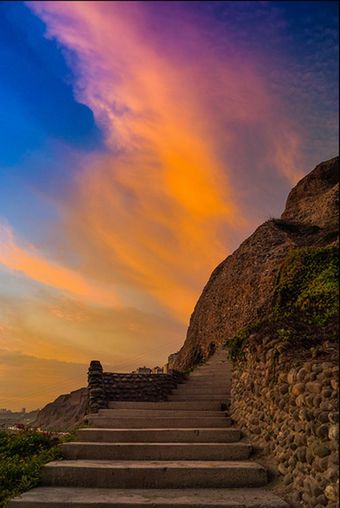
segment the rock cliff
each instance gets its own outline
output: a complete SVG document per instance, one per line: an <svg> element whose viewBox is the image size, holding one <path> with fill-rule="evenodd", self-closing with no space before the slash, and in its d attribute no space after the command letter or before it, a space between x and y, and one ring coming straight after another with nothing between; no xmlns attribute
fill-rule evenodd
<svg viewBox="0 0 340 508"><path fill-rule="evenodd" d="M191 317L186 339L184 345L175 357L173 367L180 370L186 370L209 356L216 346L229 340L243 327L262 317L271 310L273 303L273 292L279 268L288 252L297 247L313 245L326 245L335 241L338 236L339 157L337 157L320 164L294 187L288 197L286 207L280 219L272 219L263 224L231 255L226 258L213 272L198 301Z"/></svg>
<svg viewBox="0 0 340 508"><path fill-rule="evenodd" d="M81 388L68 394L61 395L54 401L46 405L39 413L36 419L33 423L33 426L46 430L61 431L72 430L81 423L86 413L88 400L87 395L87 388Z"/></svg>

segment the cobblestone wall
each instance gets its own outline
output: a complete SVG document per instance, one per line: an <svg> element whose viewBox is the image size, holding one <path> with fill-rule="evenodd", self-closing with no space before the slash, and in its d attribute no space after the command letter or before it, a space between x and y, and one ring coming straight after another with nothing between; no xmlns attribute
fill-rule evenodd
<svg viewBox="0 0 340 508"><path fill-rule="evenodd" d="M233 370L232 399L231 409L233 418L241 428L245 430L252 442L263 448L265 455L273 460L274 467L282 477L286 496L292 507L319 508L323 507L338 508L338 462L339 415L338 410L338 383L339 369L335 347L327 342L322 346L305 350L294 349L278 340L265 339L257 342L256 337L251 337L240 358L235 361Z"/></svg>
<svg viewBox="0 0 340 508"><path fill-rule="evenodd" d="M89 412L97 412L98 409L107 408L110 401L157 401L166 400L171 391L176 388L177 384L184 381L185 375L176 371L172 371L166 374L147 374L125 373L108 373L104 372L99 361L92 361L88 373L88 382Z"/></svg>

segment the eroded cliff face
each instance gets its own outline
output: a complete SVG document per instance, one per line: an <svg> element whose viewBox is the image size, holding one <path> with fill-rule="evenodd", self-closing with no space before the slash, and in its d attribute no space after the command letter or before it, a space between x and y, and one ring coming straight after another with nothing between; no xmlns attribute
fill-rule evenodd
<svg viewBox="0 0 340 508"><path fill-rule="evenodd" d="M337 157L320 164L294 187L288 197L285 210L280 219L273 219L260 226L232 255L228 257L214 270L197 303L191 318L185 342L174 361L173 367L180 370L185 370L209 356L215 345L219 345L230 339L243 327L262 317L272 309L274 285L279 268L284 258L291 249L307 245L323 245L336 241L338 231L339 161Z"/></svg>
<svg viewBox="0 0 340 508"><path fill-rule="evenodd" d="M291 221L318 226L322 228L338 228L339 192L339 158L337 157L318 165L312 172L307 175L293 188L288 197L285 210L281 216L283 220Z"/></svg>
<svg viewBox="0 0 340 508"><path fill-rule="evenodd" d="M87 411L88 399L87 392L87 388L81 388L66 394L60 395L56 400L46 405L39 413L36 419L33 423L33 427L38 427L44 430L63 431L67 431L72 430L81 424Z"/></svg>

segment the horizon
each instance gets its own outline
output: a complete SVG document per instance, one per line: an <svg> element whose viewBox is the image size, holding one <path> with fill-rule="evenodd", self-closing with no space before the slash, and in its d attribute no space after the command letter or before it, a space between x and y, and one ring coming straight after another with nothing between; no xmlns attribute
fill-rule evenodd
<svg viewBox="0 0 340 508"><path fill-rule="evenodd" d="M190 315L213 269L264 221L281 215L290 189L319 163L338 155L338 46L338 3L333 1L253 2L4 2L0 4L0 31L2 60L0 133L3 147L0 163L0 407L15 411L25 406L27 413L54 400L58 396L85 386L89 361L99 359L106 371L130 371L143 365L160 366L183 345Z"/></svg>

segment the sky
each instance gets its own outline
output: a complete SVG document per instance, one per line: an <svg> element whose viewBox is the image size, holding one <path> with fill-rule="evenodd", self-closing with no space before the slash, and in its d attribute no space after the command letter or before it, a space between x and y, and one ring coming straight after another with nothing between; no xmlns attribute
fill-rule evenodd
<svg viewBox="0 0 340 508"><path fill-rule="evenodd" d="M289 189L318 163L338 155L338 47L337 2L254 1L206 2L149 1L123 2L0 2L0 407L36 409L61 394L85 385L89 360L99 359L106 370L129 371L139 366L165 365L168 355L182 347L192 310L213 269L263 221L281 215Z"/></svg>

